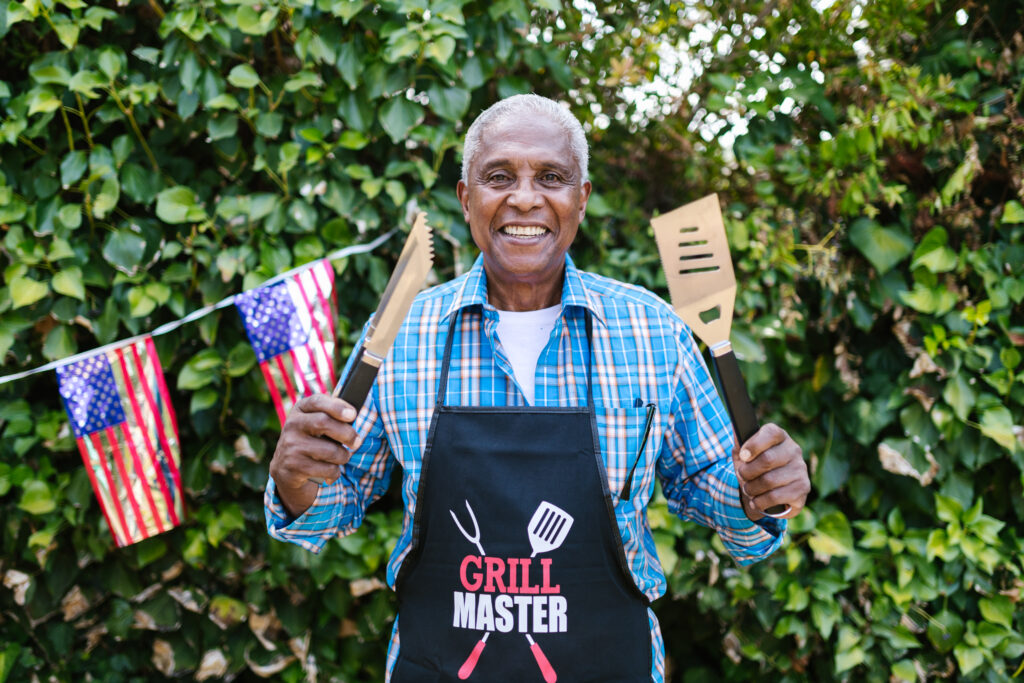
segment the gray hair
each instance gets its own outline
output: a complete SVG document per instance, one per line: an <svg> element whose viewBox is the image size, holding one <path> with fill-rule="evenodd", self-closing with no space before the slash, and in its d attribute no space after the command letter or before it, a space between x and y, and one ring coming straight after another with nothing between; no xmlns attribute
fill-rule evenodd
<svg viewBox="0 0 1024 683"><path fill-rule="evenodd" d="M478 152L483 134L491 126L516 117L539 114L547 117L562 129L567 136L572 154L581 173L580 184L588 179L588 145L584 131L579 121L568 108L550 99L532 93L511 96L495 103L479 115L470 126L465 136L463 148L462 173L462 182L467 182L469 169Z"/></svg>

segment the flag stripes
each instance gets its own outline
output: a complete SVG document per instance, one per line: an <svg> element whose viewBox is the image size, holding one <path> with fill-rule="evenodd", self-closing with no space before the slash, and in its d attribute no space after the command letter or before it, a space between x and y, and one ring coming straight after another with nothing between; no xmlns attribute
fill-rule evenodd
<svg viewBox="0 0 1024 683"><path fill-rule="evenodd" d="M329 393L335 384L333 357L335 328L333 317L334 269L325 258L283 280L243 293L236 298L236 304L255 352L279 420L283 424L288 412L298 399L318 392Z"/></svg>
<svg viewBox="0 0 1024 683"><path fill-rule="evenodd" d="M86 470L105 519L118 546L128 545L175 527L184 519L184 503L179 469L180 455L177 427L159 360L151 338L146 337L127 345L57 368L60 389Z"/></svg>

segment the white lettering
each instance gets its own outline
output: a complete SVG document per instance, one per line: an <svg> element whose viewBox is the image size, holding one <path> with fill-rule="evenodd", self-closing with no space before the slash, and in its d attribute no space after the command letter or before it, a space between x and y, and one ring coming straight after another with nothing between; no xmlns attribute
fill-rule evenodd
<svg viewBox="0 0 1024 683"><path fill-rule="evenodd" d="M533 626L532 631L535 633L548 633L548 626L546 622L546 601L542 598L533 600Z"/></svg>
<svg viewBox="0 0 1024 683"><path fill-rule="evenodd" d="M549 599L549 628L550 632L554 632L563 633L567 631L567 602L565 597L561 596L551 596Z"/></svg>
<svg viewBox="0 0 1024 683"><path fill-rule="evenodd" d="M506 633L517 630L521 633L564 633L568 631L567 617L568 607L566 597L559 595L519 595L478 593L455 591L453 595L454 612L452 622L453 628Z"/></svg>
<svg viewBox="0 0 1024 683"><path fill-rule="evenodd" d="M476 630L494 631L494 618L492 604L492 597L488 594L480 594L477 607L476 624Z"/></svg>
<svg viewBox="0 0 1024 683"><path fill-rule="evenodd" d="M529 630L529 610L531 598L527 596L515 596L514 601L518 608L518 630L522 633L527 633Z"/></svg>
<svg viewBox="0 0 1024 683"><path fill-rule="evenodd" d="M475 629L474 616L476 612L475 605L476 593L456 592L453 593L454 599L454 609L453 628Z"/></svg>
<svg viewBox="0 0 1024 683"><path fill-rule="evenodd" d="M505 594L497 596L494 601L494 606L496 614L495 625L496 629L503 633L509 633L514 627L514 617L510 608L513 603L512 596Z"/></svg>

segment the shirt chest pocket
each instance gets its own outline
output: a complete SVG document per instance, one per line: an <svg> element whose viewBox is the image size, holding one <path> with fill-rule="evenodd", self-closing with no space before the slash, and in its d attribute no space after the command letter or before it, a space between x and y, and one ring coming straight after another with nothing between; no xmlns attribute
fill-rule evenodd
<svg viewBox="0 0 1024 683"><path fill-rule="evenodd" d="M654 478L656 457L664 435L664 417L667 411L657 404L648 404L653 410L649 416L648 406L633 406L599 405L595 406L596 425L608 486L613 496L618 496L622 491L631 468L636 464L631 486L631 497L645 496Z"/></svg>

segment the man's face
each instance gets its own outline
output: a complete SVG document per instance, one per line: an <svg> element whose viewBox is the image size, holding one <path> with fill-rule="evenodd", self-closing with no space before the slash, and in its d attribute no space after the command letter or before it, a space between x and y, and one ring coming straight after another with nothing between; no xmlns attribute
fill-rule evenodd
<svg viewBox="0 0 1024 683"><path fill-rule="evenodd" d="M573 156L567 135L558 125L543 117L509 120L493 125L484 132L478 153L467 173L467 183L459 182L457 192L474 241L483 253L490 289L497 288L541 287L555 285L560 289L565 255L583 218L591 187L589 182L581 183L580 171Z"/></svg>

